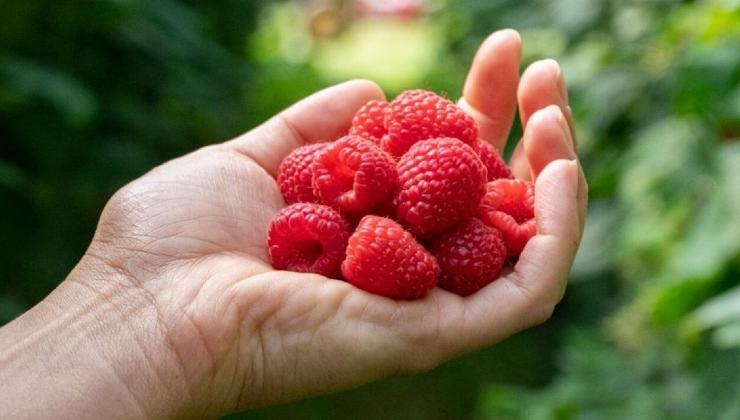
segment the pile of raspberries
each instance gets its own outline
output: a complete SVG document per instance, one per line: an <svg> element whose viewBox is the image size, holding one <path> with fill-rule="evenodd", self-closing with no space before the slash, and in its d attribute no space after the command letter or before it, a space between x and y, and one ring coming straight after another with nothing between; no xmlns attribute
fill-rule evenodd
<svg viewBox="0 0 740 420"><path fill-rule="evenodd" d="M345 280L363 290L395 299L418 299L437 286L462 296L472 294L499 277L507 259L517 258L528 241L536 232L534 213L534 188L531 182L515 179L495 148L478 137L478 127L474 119L449 100L425 90L411 90L402 93L390 102L372 100L357 111L348 134L333 142L307 145L296 149L281 162L277 178L280 190L287 204L270 223L267 240L272 264L275 269L314 273Z"/></svg>

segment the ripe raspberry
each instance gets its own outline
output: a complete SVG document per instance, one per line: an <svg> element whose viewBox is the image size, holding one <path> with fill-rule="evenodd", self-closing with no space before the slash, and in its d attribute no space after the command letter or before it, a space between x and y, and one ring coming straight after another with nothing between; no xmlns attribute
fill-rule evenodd
<svg viewBox="0 0 740 420"><path fill-rule="evenodd" d="M479 140L477 150L477 152L481 160L487 169L488 181L492 181L499 178L512 179L513 175L494 146L485 141Z"/></svg>
<svg viewBox="0 0 740 420"><path fill-rule="evenodd" d="M441 270L439 286L445 289L462 296L467 296L479 290L499 277L506 258L506 249L502 233L497 229L489 227L476 218L471 218L453 230L432 241L430 251L436 257Z"/></svg>
<svg viewBox="0 0 740 420"><path fill-rule="evenodd" d="M346 251L347 256L341 267L342 273L347 281L359 288L369 292L396 299L414 299L423 297L436 285L439 272L439 267L434 257L429 253L398 223L386 218L370 215L363 218L350 238Z"/></svg>
<svg viewBox="0 0 740 420"><path fill-rule="evenodd" d="M483 222L502 231L506 244L509 257L515 257L519 255L530 238L536 234L536 222L534 216L534 186L531 182L513 179L499 179L488 183L486 192L479 209L479 216Z"/></svg>
<svg viewBox="0 0 740 420"><path fill-rule="evenodd" d="M414 234L428 237L441 233L458 223L476 214L480 201L486 190L486 169L473 149L459 140L451 138L439 138L416 143L398 162L399 184L399 193L397 199L397 214L399 219L408 226Z"/></svg>
<svg viewBox="0 0 740 420"><path fill-rule="evenodd" d="M322 203L332 206L343 212L356 214L367 213L393 196L397 185L397 172L393 158L382 150L373 142L354 135L348 135L336 141L319 156L312 167L314 191Z"/></svg>
<svg viewBox="0 0 740 420"><path fill-rule="evenodd" d="M334 210L326 206L313 203L296 203L282 209L271 222L268 232L268 246L273 268L298 272L309 272L331 277L338 277L340 265L344 258L346 245L350 234L348 223Z"/></svg>
<svg viewBox="0 0 740 420"><path fill-rule="evenodd" d="M381 141L382 148L395 156L400 157L416 142L433 138L444 137L456 138L467 144L474 145L477 139L478 127L474 119L459 108L451 101L426 90L410 90L401 94L391 102L386 112L385 126L389 135Z"/></svg>
<svg viewBox="0 0 740 420"><path fill-rule="evenodd" d="M384 116L389 104L386 101L372 100L368 102L357 111L353 119L349 134L359 136L371 140L376 144L380 144L381 138L387 133L384 124Z"/></svg>
<svg viewBox="0 0 740 420"><path fill-rule="evenodd" d="M312 182L312 174L310 168L312 164L320 153L330 145L327 143L321 143L302 146L292 151L289 155L284 158L279 167L277 180L281 192L286 203L290 204L298 202L314 202L318 201L313 191Z"/></svg>

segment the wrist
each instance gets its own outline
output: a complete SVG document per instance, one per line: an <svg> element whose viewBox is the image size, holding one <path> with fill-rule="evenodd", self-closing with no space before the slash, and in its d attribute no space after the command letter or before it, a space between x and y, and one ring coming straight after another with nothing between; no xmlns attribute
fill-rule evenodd
<svg viewBox="0 0 740 420"><path fill-rule="evenodd" d="M171 356L156 316L156 309L141 290L130 285L130 279L104 265L89 261L85 258L65 281L41 303L0 330L0 383L4 384L0 396L0 406L11 409L11 417L27 418L44 417L51 411L59 418L165 418L179 416L188 399L187 387L177 360Z"/></svg>

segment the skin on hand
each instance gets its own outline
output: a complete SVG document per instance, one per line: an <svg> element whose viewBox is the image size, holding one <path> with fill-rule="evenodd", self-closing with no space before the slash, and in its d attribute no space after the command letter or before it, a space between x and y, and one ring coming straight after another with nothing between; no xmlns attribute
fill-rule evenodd
<svg viewBox="0 0 740 420"><path fill-rule="evenodd" d="M587 186L575 153L575 138L562 75L554 60L532 63L519 82L520 38L513 30L496 31L479 48L466 82L460 105L480 123L482 138L503 149L519 102L525 134L511 163L518 177L535 179L535 211L538 229L512 271L466 299L437 288L425 300L394 301L318 275L274 271L269 263L264 236L271 218L284 204L273 177L282 158L301 144L334 139L348 129L354 112L368 100L384 98L381 90L369 81L352 81L323 90L298 103L253 130L229 142L204 148L162 165L119 191L106 206L89 250L69 277L42 303L0 331L0 383L18 384L0 391L0 405L21 418L47 412L53 406L62 417L209 417L347 388L390 375L425 371L461 353L489 346L521 330L547 320L562 296L585 222ZM43 397L30 399L41 382L50 388ZM100 397L112 403L99 405Z"/></svg>

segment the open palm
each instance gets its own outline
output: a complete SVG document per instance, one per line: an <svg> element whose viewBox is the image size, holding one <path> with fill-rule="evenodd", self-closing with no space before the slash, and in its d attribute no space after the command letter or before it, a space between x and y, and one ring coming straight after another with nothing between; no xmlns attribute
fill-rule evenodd
<svg viewBox="0 0 740 420"><path fill-rule="evenodd" d="M147 390L181 402L191 415L218 415L237 410L294 399L358 385L383 376L426 370L460 353L490 345L522 329L546 320L563 294L567 276L581 236L585 215L586 186L574 152L574 139L563 79L555 62L543 61L530 66L519 81L520 39L513 30L494 33L480 48L467 79L460 105L480 122L481 137L501 149L506 141L518 104L525 134L510 163L517 176L536 180L536 214L538 234L530 241L512 271L466 299L437 288L421 301L399 302L364 292L347 283L315 275L272 270L266 250L266 231L271 218L284 204L274 178L280 160L303 143L332 140L347 131L353 114L366 100L383 98L379 87L367 81L352 81L326 89L302 101L237 139L202 149L162 165L119 191L105 207L94 240L77 270L114 275L70 276L69 286L93 290L117 301L125 298L131 337L144 344L136 349L144 354L153 380L144 381ZM162 406L141 404L142 412L153 415L164 413Z"/></svg>

